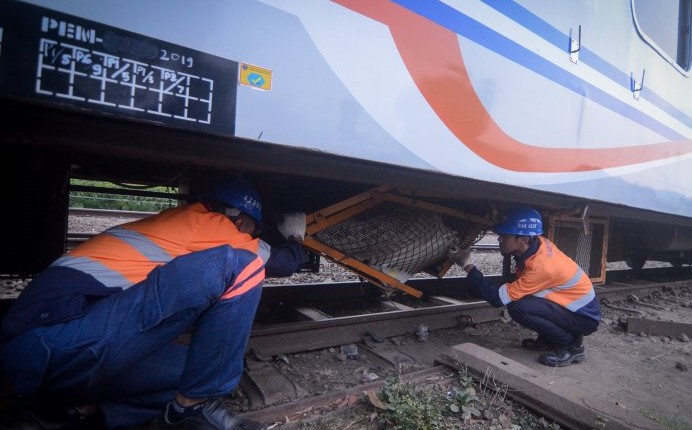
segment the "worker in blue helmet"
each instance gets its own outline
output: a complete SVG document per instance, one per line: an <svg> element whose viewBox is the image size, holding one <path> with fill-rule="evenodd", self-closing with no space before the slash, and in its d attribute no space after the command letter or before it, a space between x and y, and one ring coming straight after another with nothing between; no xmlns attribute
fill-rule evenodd
<svg viewBox="0 0 692 430"><path fill-rule="evenodd" d="M199 199L209 210L225 214L240 229L245 231L254 236L259 235L263 227L262 214L262 206L259 194L251 182L243 179L230 179L219 183L212 187L210 191L203 194ZM291 212L282 215L282 219L277 223L276 227L286 241L272 247L263 240L259 240L259 253L265 260L266 277L284 277L289 276L295 272L298 266L306 261L306 255L302 245L305 232L306 221L304 212Z"/></svg>
<svg viewBox="0 0 692 430"><path fill-rule="evenodd" d="M0 429L122 428L142 425L153 420L153 428L258 429L265 427L235 415L221 399L238 385L243 371L243 360L265 275L288 276L307 258L301 244L305 231L305 213L286 214L277 226L286 241L273 247L257 237L262 225L262 207L259 195L251 183L240 179L223 182L190 204L168 209L154 216L115 227L93 237L53 262L25 288L3 319L0 334L0 363L16 394L29 402L30 406L0 425ZM190 344L182 344L178 337L191 334Z"/></svg>
<svg viewBox="0 0 692 430"><path fill-rule="evenodd" d="M512 256L516 264L516 280L498 286L486 279L474 265L468 263L469 251L450 252L449 256L467 272L467 280L473 293L495 306L505 306L513 320L537 333L537 338L524 339L521 346L527 349L546 352L539 357L540 362L549 366L563 367L586 359L583 337L596 331L601 317L599 305L591 282L587 274L570 258L557 248L555 244L541 236L543 232L542 218L538 210L523 206L509 209L500 222L493 226L493 231L497 234L502 256Z"/></svg>

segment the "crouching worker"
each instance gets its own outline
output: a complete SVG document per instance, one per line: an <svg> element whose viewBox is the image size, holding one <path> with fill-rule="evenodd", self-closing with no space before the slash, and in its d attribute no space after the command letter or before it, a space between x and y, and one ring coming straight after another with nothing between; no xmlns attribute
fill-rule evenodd
<svg viewBox="0 0 692 430"><path fill-rule="evenodd" d="M243 369L243 359L266 272L290 274L306 259L300 243L305 231L305 214L292 214L278 227L293 240L275 250L255 237L262 223L260 197L248 181L231 181L220 185L199 201L105 231L60 257L31 282L13 305L2 324L2 372L10 378L16 394L29 401L30 406L0 428L43 429L118 428L146 424L154 418L153 428L226 429L259 429L263 426L239 418L220 400L238 385ZM192 333L189 345L177 340L179 335Z"/></svg>
<svg viewBox="0 0 692 430"><path fill-rule="evenodd" d="M500 251L503 256L513 256L516 264L517 280L498 287L490 281L472 264L468 264L468 250L458 251L454 249L448 255L467 272L472 293L484 299L494 306L505 306L513 320L537 333L537 339L523 339L522 348L538 351L549 351L538 358L544 365L560 367L585 360L585 350L582 342L584 337L596 331L600 320L600 308L590 279L575 262L556 247L554 243L541 236L543 232L541 215L535 210L526 206L509 210L502 221L492 228L498 235Z"/></svg>

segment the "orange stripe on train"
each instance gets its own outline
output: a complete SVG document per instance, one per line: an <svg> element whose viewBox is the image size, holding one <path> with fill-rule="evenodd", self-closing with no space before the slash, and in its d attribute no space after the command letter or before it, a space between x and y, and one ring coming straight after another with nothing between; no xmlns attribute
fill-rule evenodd
<svg viewBox="0 0 692 430"><path fill-rule="evenodd" d="M590 171L623 166L673 157L692 152L692 140L623 147L597 148L549 148L532 146L518 141L503 132L485 109L473 88L463 61L456 33L455 33L388 0L331 0L336 3L383 23L389 27L396 45L409 72L425 99L450 131L471 150L486 161L504 169L521 172L544 172L548 173Z"/></svg>

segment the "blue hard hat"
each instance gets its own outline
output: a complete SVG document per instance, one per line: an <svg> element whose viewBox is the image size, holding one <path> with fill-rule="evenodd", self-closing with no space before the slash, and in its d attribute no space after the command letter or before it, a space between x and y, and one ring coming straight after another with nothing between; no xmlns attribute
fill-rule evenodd
<svg viewBox="0 0 692 430"><path fill-rule="evenodd" d="M259 228L262 224L262 206L259 194L250 181L241 179L234 179L225 181L218 184L207 194L207 196L231 207L233 207L247 214L257 223Z"/></svg>
<svg viewBox="0 0 692 430"><path fill-rule="evenodd" d="M541 235L543 232L541 215L538 211L530 207L523 206L509 209L501 221L493 226L492 230L499 234L508 234L526 236L532 236Z"/></svg>

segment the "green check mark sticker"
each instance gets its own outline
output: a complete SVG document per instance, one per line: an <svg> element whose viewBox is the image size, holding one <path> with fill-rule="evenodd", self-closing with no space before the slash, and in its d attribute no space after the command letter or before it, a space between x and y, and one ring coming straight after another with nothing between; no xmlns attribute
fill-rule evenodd
<svg viewBox="0 0 692 430"><path fill-rule="evenodd" d="M265 82L265 80L260 74L256 73L250 73L247 78L249 83L254 86L259 87L263 86Z"/></svg>

